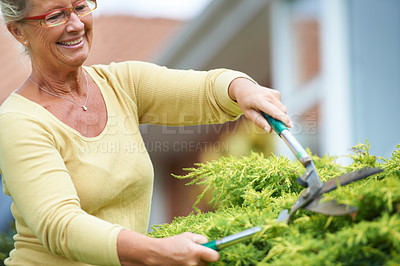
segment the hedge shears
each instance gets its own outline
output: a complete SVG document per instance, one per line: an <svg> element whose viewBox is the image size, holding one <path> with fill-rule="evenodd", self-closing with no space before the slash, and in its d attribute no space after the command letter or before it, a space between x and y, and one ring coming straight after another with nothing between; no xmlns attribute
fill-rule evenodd
<svg viewBox="0 0 400 266"><path fill-rule="evenodd" d="M305 188L301 193L289 212L287 209L281 211L278 216L277 220L288 224L294 213L301 208L314 212L330 216L341 216L351 214L358 210L356 207L338 203L334 200L326 201L321 202L322 195L337 188L339 186L343 186L383 171L377 168L366 168L342 175L334 178L326 182L321 182L314 163L309 155L287 128L282 122L262 112L263 116L268 122L274 130L285 142L297 158L305 168L305 173L297 179L298 183ZM249 239L262 229L258 226L246 230L239 233L215 240L209 242L203 245L218 251L223 248Z"/></svg>

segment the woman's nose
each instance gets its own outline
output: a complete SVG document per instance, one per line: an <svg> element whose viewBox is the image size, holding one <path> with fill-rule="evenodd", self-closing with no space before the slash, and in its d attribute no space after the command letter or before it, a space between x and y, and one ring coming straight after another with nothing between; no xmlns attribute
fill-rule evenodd
<svg viewBox="0 0 400 266"><path fill-rule="evenodd" d="M73 12L71 12L69 19L67 23L67 31L80 31L84 28L84 24L81 20L79 16Z"/></svg>

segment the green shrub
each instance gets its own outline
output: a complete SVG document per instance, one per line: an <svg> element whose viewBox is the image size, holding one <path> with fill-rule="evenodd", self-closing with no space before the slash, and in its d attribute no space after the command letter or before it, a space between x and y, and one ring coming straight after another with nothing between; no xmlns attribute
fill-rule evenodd
<svg viewBox="0 0 400 266"><path fill-rule="evenodd" d="M0 265L4 265L3 262L9 255L9 252L14 248L14 244L13 235L16 233L14 224L10 224L10 229L5 232L0 232Z"/></svg>
<svg viewBox="0 0 400 266"><path fill-rule="evenodd" d="M348 204L358 208L358 212L350 216L334 217L325 216L301 209L296 212L289 225L275 221L281 210L292 206L302 189L296 182L296 178L304 172L304 168L298 161L291 161L284 157L271 156L267 158L254 153L247 157L223 157L218 160L202 164L197 164L195 168L186 169L189 173L184 176L175 176L181 179L191 179L190 184L201 185L204 189L194 206L197 211L185 217L177 217L169 224L154 226L150 235L154 237L166 237L189 231L206 235L210 240L223 237L256 226L262 227L262 231L247 242L234 245L220 251L221 259L215 265L400 265L400 144L389 160L369 154L369 143L353 146L352 164L345 166L335 163L336 157L326 155L322 157L312 156L322 181L365 167L377 167L383 169L382 173L337 189L326 194L325 199L335 199L340 203ZM195 207L202 200L208 198L215 208L212 212L203 213Z"/></svg>

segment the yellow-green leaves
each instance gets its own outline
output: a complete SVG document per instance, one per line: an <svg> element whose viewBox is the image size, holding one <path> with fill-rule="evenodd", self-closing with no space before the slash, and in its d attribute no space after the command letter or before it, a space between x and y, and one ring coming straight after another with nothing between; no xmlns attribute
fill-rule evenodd
<svg viewBox="0 0 400 266"><path fill-rule="evenodd" d="M267 158L254 153L247 157L223 157L218 160L199 165L195 168L188 169L188 175L177 178L190 180L190 184L202 185L204 189L197 200L204 200L207 193L211 194L210 199L215 207L214 211L206 213L193 213L186 217L179 217L169 224L155 226L151 235L155 237L165 237L188 231L207 235L210 240L220 238L259 225L263 230L255 237L247 242L234 245L220 251L221 259L215 265L400 265L400 144L389 160L370 154L368 142L353 147L352 163L346 167L337 164L334 156L312 156L322 181L365 167L378 167L385 170L381 173L339 188L326 194L324 200L335 199L339 202L357 207L359 212L351 216L329 217L301 209L297 211L289 225L275 221L280 211L293 205L303 188L296 183L296 178L304 172L303 166L296 161L291 161L284 157L271 156Z"/></svg>

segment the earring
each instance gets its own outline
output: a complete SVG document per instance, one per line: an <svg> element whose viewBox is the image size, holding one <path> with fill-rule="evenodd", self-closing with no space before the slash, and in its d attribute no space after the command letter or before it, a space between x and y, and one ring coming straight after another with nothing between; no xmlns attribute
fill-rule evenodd
<svg viewBox="0 0 400 266"><path fill-rule="evenodd" d="M28 45L28 42L26 41L25 40L23 44L26 46Z"/></svg>

